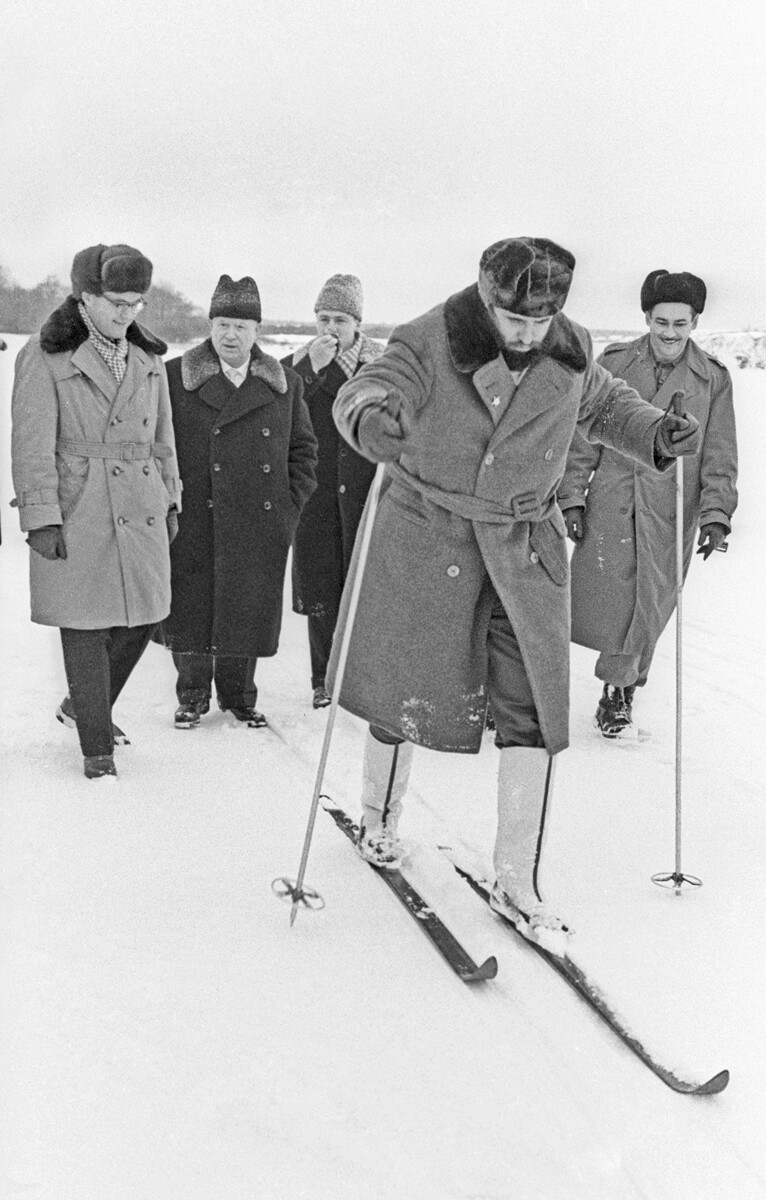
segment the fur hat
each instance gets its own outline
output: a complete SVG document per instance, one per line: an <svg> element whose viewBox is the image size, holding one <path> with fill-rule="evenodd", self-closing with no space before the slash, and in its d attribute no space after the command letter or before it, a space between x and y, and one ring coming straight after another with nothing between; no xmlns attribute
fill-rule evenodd
<svg viewBox="0 0 766 1200"><path fill-rule="evenodd" d="M575 260L571 253L547 239L524 237L506 239L494 243L483 252L480 262L478 286L481 297L487 309L496 306L518 315L536 318L550 317L562 309L571 284Z"/></svg>
<svg viewBox="0 0 766 1200"><path fill-rule="evenodd" d="M690 305L696 315L703 312L706 300L706 287L702 279L688 272L672 273L662 269L650 272L642 286L640 296L641 308L644 313L651 311L655 305L662 303L682 303Z"/></svg>
<svg viewBox="0 0 766 1200"><path fill-rule="evenodd" d="M131 292L146 293L151 286L152 264L138 249L122 244L108 245L100 244L82 250L75 255L71 270L72 293L76 299L81 299L83 292L101 296L106 290L120 294Z"/></svg>
<svg viewBox="0 0 766 1200"><path fill-rule="evenodd" d="M325 310L343 312L361 321L362 317L363 297L361 281L355 276L350 274L335 274L327 280L320 291L314 306L314 312Z"/></svg>
<svg viewBox="0 0 766 1200"><path fill-rule="evenodd" d="M261 321L261 300L255 280L248 275L235 282L229 275L225 274L220 277L212 296L209 314L211 320L216 317L225 317L233 319Z"/></svg>

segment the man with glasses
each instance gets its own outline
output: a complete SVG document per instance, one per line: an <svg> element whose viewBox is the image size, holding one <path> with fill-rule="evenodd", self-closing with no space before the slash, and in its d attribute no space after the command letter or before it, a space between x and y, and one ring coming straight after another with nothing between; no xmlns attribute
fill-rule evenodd
<svg viewBox="0 0 766 1200"><path fill-rule="evenodd" d="M168 347L135 321L151 283L152 263L132 246L100 244L76 253L71 271L72 293L18 354L13 395L13 474L22 530L28 532L32 621L60 628L69 693L56 714L64 724L77 727L87 778L115 775L114 744L128 740L112 722L112 707L155 629L170 607L169 543L177 529L180 489L165 369L161 357Z"/></svg>

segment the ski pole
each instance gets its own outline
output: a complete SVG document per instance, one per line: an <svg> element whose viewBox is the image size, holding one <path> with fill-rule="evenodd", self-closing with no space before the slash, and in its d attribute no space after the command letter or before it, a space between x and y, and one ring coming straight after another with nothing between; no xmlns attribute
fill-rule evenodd
<svg viewBox="0 0 766 1200"><path fill-rule="evenodd" d="M697 876L684 874L681 865L682 819L682 632L683 628L682 607L684 576L684 463L683 455L676 458L675 552L676 566L676 601L675 740L675 868L673 872L655 874L652 878L657 885L674 888L678 895L683 885L701 886L702 882ZM670 406L677 415L683 416L684 391L675 391L672 396Z"/></svg>
<svg viewBox="0 0 766 1200"><path fill-rule="evenodd" d="M355 573L341 641L332 695L299 868L297 879L293 881L286 877L279 877L272 882L272 889L281 899L291 899L290 926L294 923L299 905L315 910L323 909L324 901L318 892L304 884L307 863L338 704L363 577L385 468L385 463L379 463L370 491Z"/></svg>

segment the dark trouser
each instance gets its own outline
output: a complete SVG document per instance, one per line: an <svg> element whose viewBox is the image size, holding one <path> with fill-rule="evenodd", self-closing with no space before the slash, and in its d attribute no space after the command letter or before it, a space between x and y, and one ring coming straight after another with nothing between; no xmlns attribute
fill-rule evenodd
<svg viewBox="0 0 766 1200"><path fill-rule="evenodd" d="M636 686L645 686L654 651L654 646L644 649L640 654L613 654L605 652L600 653L595 666L595 674L598 679L613 686L621 687Z"/></svg>
<svg viewBox="0 0 766 1200"><path fill-rule="evenodd" d="M113 749L112 726L112 707L150 640L155 624L130 627L114 627L103 629L60 629L64 660L69 692L77 718L77 730L83 755L87 757L112 754Z"/></svg>
<svg viewBox="0 0 766 1200"><path fill-rule="evenodd" d="M311 665L311 685L313 689L324 685L326 673L332 647L334 631L337 619L337 612L324 612L320 615L309 614L308 619L308 631Z"/></svg>
<svg viewBox="0 0 766 1200"><path fill-rule="evenodd" d="M223 709L255 707L257 697L257 690L254 679L258 659L244 656L216 656L198 653L173 653L172 657L178 672L176 691L179 703L183 705L210 699L214 681L219 705Z"/></svg>
<svg viewBox="0 0 766 1200"><path fill-rule="evenodd" d="M488 668L487 677L487 692L489 705L494 719L496 732L495 745L502 749L513 747L544 747L536 706L517 638L500 599L495 595L490 618L487 639ZM378 741L394 745L406 739L392 734L379 726L371 725L370 732Z"/></svg>

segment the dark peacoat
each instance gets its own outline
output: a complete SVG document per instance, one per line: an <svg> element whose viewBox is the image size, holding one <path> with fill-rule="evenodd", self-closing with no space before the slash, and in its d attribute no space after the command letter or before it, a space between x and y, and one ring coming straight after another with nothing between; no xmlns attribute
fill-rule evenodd
<svg viewBox="0 0 766 1200"><path fill-rule="evenodd" d="M184 499L178 534L171 547L172 603L159 637L171 651L255 657L274 656L278 647L287 556L300 513L315 487L316 444L298 376L254 346L246 379L238 389L222 373L219 359L209 339L166 364Z"/></svg>
<svg viewBox="0 0 766 1200"><path fill-rule="evenodd" d="M335 360L316 375L308 355L298 352L282 360L299 374L304 384L304 396L318 443L317 488L303 510L294 537L292 567L292 602L294 612L309 615L328 615L333 617L337 614L359 524L375 469L374 464L355 451L340 435L332 415L333 402L347 377ZM365 338L359 360L359 367L379 356L382 349Z"/></svg>
<svg viewBox="0 0 766 1200"><path fill-rule="evenodd" d="M475 285L394 332L383 355L344 385L335 403L335 416L344 438L370 458L391 459L394 452L377 453L365 438L365 413L381 408L404 424L398 459L386 465L387 483L377 513L338 702L355 714L419 744L444 751L477 752L481 746L487 699L487 632L494 592L499 596L519 642L546 747L552 755L568 745L569 575L565 524L555 499L574 430L631 454L652 467L656 428L664 415L594 361L589 333L560 314L554 317L540 356L515 389ZM333 687L340 639L337 634L327 683ZM352 589L353 569L344 591L344 606ZM385 393L383 400L368 392L372 384Z"/></svg>
<svg viewBox="0 0 766 1200"><path fill-rule="evenodd" d="M82 629L153 625L167 615L170 604L170 571L166 517L171 505L181 506L181 498L165 369L161 356L168 347L134 321L127 329L128 352L125 376L119 384L92 342L72 296L47 319L39 335L30 338L17 357L13 400L12 473L22 530L28 531L49 525L61 525L68 558L49 560L34 552L30 554L31 616L36 623Z"/></svg>
<svg viewBox="0 0 766 1200"><path fill-rule="evenodd" d="M586 533L575 547L572 559L572 639L579 644L608 653L641 655L646 666L676 604L676 468L660 475L614 451L590 444L577 435L573 441L558 498L562 509L584 505ZM684 458L684 511L683 554L684 576L690 565L697 526L716 521L729 529L736 506L737 450L731 379L727 368L690 340L684 355L658 392L648 334L633 341L609 345L600 358L602 364L658 407L667 408L674 391L684 391L684 408L698 419L702 437L700 452Z"/></svg>

